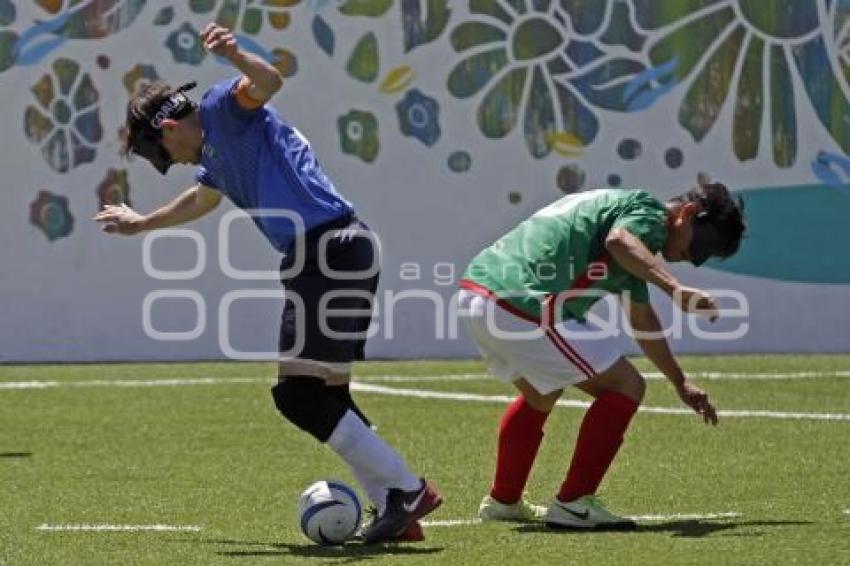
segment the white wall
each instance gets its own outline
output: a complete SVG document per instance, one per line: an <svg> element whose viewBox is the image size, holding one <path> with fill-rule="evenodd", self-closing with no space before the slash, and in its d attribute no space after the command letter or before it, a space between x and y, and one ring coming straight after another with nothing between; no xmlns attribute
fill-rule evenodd
<svg viewBox="0 0 850 566"><path fill-rule="evenodd" d="M687 334L674 345L678 351L725 352L774 351L845 352L850 346L850 293L846 222L835 222L836 209L850 205L850 190L840 185L848 175L835 166L839 181L811 167L819 151L841 158L846 114L824 125L803 85L809 81L831 90L828 100L841 114L848 105L840 52L808 63L802 72L791 54L814 41L838 46L845 14L828 12L825 2L802 0L798 4L817 4L818 27L791 38L771 37L729 8L749 39L759 37L785 51L794 90L764 88L761 96L767 113L755 137L761 141L757 157L743 161L733 151L732 140L745 134L732 120L736 105L751 112L753 99L737 97L743 58L729 58L736 70L719 118L699 142L679 123L685 98L709 62L705 59L648 109L641 111L609 110L585 103L600 125L576 155L531 156L523 138L523 111L540 103L524 97L514 129L501 139L489 139L478 129L477 111L496 78L472 98L456 98L446 84L452 70L472 53L452 49L451 32L466 21L494 22L487 14L469 15L466 2L395 2L378 17L346 15L338 9L358 2L304 2L288 10L292 23L278 31L265 21L260 33L241 35L270 51L280 46L297 56L298 69L272 103L310 138L325 169L383 239L384 259L381 292L397 293L414 288L433 289L447 300L456 287L439 285L432 272L438 264L454 264L459 275L472 255L533 211L562 195L554 180L563 165L576 165L586 172L585 188L606 185L610 174L621 175L623 187L645 187L665 199L690 187L699 171L706 171L748 197L774 187L803 187L806 206L772 212L770 200L752 200L758 222L750 227L749 254L721 269L676 268L674 272L691 285L741 290L750 302L749 332L738 341L706 342ZM97 187L109 169L127 170L131 202L138 210L150 211L192 182L192 169L178 166L164 179L142 160L126 164L117 153L117 136L127 95L122 79L136 64L152 64L160 75L174 84L193 79L205 86L234 72L208 57L199 65L176 61L164 43L186 21L198 30L218 13L197 14L185 3L176 3L170 24L153 24L165 2L124 1L105 38L86 37L104 17L89 3L53 15L31 2L16 2L15 19L0 27L1 83L5 127L0 162L3 205L0 209L0 361L200 359L221 357L219 309L223 295L238 289L278 289L275 282L232 281L219 268L217 230L227 206L192 226L206 239L204 274L190 281L158 281L147 276L143 264L143 238L107 237L89 219L98 209ZM38 104L32 88L60 57L77 62L97 89L102 136L90 144L97 157L61 173L50 166L23 126L27 108ZM393 338L384 335L386 320L379 311L379 333L368 345L372 357L470 356L474 351L467 339L436 339L434 309L424 301L403 301L397 306ZM150 292L162 290L193 290L203 297L206 326L196 339L171 343L149 338L143 328L143 301ZM236 349L275 349L280 301L268 299L234 303L229 327ZM606 53L569 76L620 56L654 66L652 46L661 44L684 20L654 21L641 50L609 45L592 29L584 39L558 22L553 14L530 11L525 19L542 18L557 26L563 40L583 39ZM402 133L395 107L412 88L438 101L440 137L431 147ZM342 151L336 119L353 109L369 111L379 120L380 151L371 164ZM30 221L30 208L41 189L67 199L74 230L52 241ZM279 258L246 222L233 233L231 262L242 269L275 269ZM415 21L417 8L436 10L447 3L452 15L444 29L434 21L435 39L405 52L403 15ZM378 76L370 83L354 79L345 65L359 37L374 31L380 55ZM770 149L794 146L786 133L772 137L770 111L772 100L793 103L796 155L791 167L778 167ZM195 324L194 306L184 299L157 303L151 311L153 325L160 330L190 330ZM197 259L189 240L161 240L152 247L153 263L160 269L189 269ZM405 65L416 74L411 84L395 92L381 92L380 85L389 72ZM333 57L321 50L310 26L319 16L336 35ZM775 235L791 233L823 247L772 249ZM455 174L446 163L455 150L471 153L471 170ZM626 137L640 141L643 151L637 159L622 159L616 149ZM402 280L402 263L417 262L424 273L420 282ZM675 169L665 165L665 150L680 147L685 163ZM713 102L705 98L690 114L707 120ZM57 23L54 33L33 34L39 20ZM805 266L822 253L831 259L814 270ZM665 299L656 296L656 304L665 317L673 315ZM522 17L499 26L514 35ZM768 257L777 269L757 263L752 257ZM587 11L618 3L588 2ZM97 65L101 54L109 57L108 69ZM380 12L382 2L359 2ZM512 191L521 194L521 203L508 202ZM631 19L648 27L649 16ZM764 78L776 68L763 65ZM810 282L797 282L804 270ZM627 3L640 10L647 2Z"/></svg>

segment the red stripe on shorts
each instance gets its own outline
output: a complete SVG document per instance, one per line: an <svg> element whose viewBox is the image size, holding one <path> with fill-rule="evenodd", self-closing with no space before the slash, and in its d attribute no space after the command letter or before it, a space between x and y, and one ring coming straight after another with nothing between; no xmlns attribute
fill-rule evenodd
<svg viewBox="0 0 850 566"><path fill-rule="evenodd" d="M469 280L463 279L458 283L461 288L467 290L484 297L494 302L503 309L515 316L534 324L540 325L540 320L532 315L525 313L497 295L495 292L479 284Z"/></svg>
<svg viewBox="0 0 850 566"><path fill-rule="evenodd" d="M554 310L555 302L551 301L548 307L550 309L548 325L545 329L547 335L559 351L563 354L579 369L586 375L588 379L594 377L596 373L591 364L580 355L557 331L554 325Z"/></svg>

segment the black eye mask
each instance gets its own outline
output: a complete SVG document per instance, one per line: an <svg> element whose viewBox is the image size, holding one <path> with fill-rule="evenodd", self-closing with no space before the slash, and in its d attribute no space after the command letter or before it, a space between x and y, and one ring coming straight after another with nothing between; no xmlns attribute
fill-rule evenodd
<svg viewBox="0 0 850 566"><path fill-rule="evenodd" d="M689 253L692 264L697 267L701 265L711 257L717 255L722 248L722 240L719 232L711 223L711 216L710 212L704 210L696 214L693 221L693 234L691 242L689 246Z"/></svg>
<svg viewBox="0 0 850 566"><path fill-rule="evenodd" d="M169 119L177 120L191 113L198 106L184 93L197 85L194 81L177 88L157 109L147 116L144 125L131 137L131 152L146 159L164 176L174 161L162 144L162 125L164 120Z"/></svg>

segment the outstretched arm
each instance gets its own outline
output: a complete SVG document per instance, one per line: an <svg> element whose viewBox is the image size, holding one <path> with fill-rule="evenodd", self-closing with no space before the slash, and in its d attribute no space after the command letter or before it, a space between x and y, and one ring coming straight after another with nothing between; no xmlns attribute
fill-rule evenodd
<svg viewBox="0 0 850 566"><path fill-rule="evenodd" d="M640 239L624 228L615 228L608 235L605 241L605 248L615 260L627 271L633 275L658 287L672 299L677 306L686 312L701 314L708 316L713 322L717 317L717 308L713 298L701 290L681 285L678 281L649 250Z"/></svg>
<svg viewBox="0 0 850 566"><path fill-rule="evenodd" d="M141 215L125 204L117 205L108 205L93 218L102 224L102 228L105 232L124 235L133 235L141 232L178 225L197 219L206 214L218 206L222 198L221 193L211 188L201 185L197 185L187 190L165 205L147 215Z"/></svg>
<svg viewBox="0 0 850 566"><path fill-rule="evenodd" d="M635 332L635 338L644 353L675 387L677 393L682 401L697 413L702 416L706 423L717 424L718 418L715 409L711 403L707 394L688 380L671 352L667 341L663 334L663 330L655 312L649 303L638 303L628 300L624 304L632 328Z"/></svg>
<svg viewBox="0 0 850 566"><path fill-rule="evenodd" d="M248 107L260 107L270 100L273 95L281 88L283 81L281 76L277 69L261 58L240 48L232 32L228 29L210 22L199 35L205 48L215 54L225 58L244 74L237 90L242 96L238 98L241 105Z"/></svg>

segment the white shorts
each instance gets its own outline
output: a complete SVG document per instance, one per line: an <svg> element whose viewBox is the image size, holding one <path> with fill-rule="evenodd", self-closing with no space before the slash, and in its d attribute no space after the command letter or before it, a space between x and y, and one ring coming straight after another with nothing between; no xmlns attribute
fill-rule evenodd
<svg viewBox="0 0 850 566"><path fill-rule="evenodd" d="M459 295L460 313L475 344L494 375L503 381L512 382L524 377L540 394L546 394L589 379L611 367L623 354L615 339L601 337L598 328L590 324L569 320L545 328L540 322L500 301L495 301L480 294L462 288Z"/></svg>

